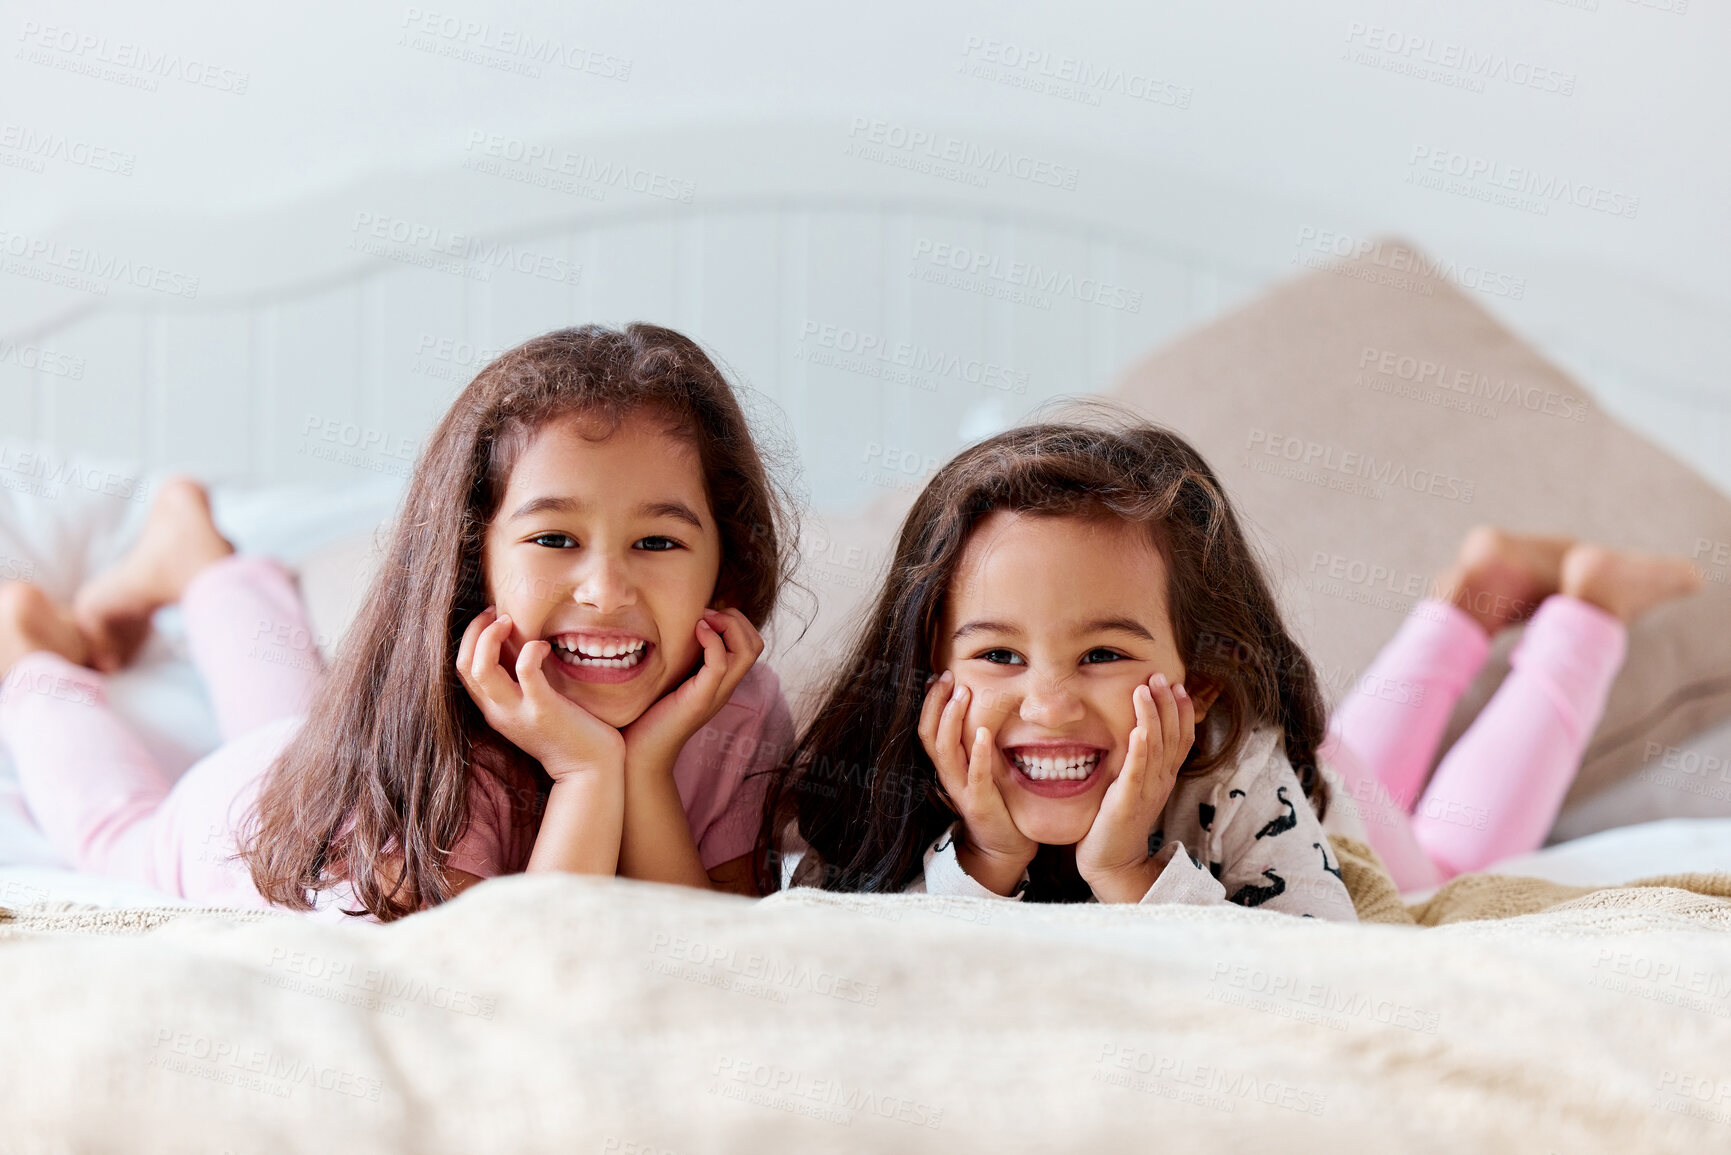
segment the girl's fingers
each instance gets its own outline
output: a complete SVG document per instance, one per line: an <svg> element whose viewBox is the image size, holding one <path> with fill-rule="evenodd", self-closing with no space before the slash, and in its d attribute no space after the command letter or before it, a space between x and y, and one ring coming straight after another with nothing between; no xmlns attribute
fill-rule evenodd
<svg viewBox="0 0 1731 1155"><path fill-rule="evenodd" d="M1186 754L1194 743L1196 718L1194 702L1183 685L1179 684L1175 689L1179 717L1178 748Z"/></svg>
<svg viewBox="0 0 1731 1155"><path fill-rule="evenodd" d="M761 634L739 610L735 609L705 611L704 619L724 638L728 652L735 654L749 654L753 661L760 657L765 647Z"/></svg>
<svg viewBox="0 0 1731 1155"><path fill-rule="evenodd" d="M472 664L475 651L481 632L494 621L495 610L490 606L471 621L465 629L459 644L457 663L459 671L466 674Z"/></svg>
<svg viewBox="0 0 1731 1155"><path fill-rule="evenodd" d="M713 673L717 676L726 671L730 657L727 643L722 634L706 620L700 619L695 628L695 636L703 650L703 661L698 673L698 677Z"/></svg>
<svg viewBox="0 0 1731 1155"><path fill-rule="evenodd" d="M956 687L940 718L931 754L939 773L941 783L952 798L959 802L965 794L969 778L967 765L962 762L961 733L963 722L966 717L969 694L966 687Z"/></svg>
<svg viewBox="0 0 1731 1155"><path fill-rule="evenodd" d="M524 697L538 704L546 702L555 696L542 665L551 652L551 644L541 640L534 640L525 644L519 654L515 667L518 684Z"/></svg>
<svg viewBox="0 0 1731 1155"><path fill-rule="evenodd" d="M760 633L739 610L730 609L722 611L712 611L708 616L711 627L717 631L725 644L727 663L717 694L723 700L730 698L732 693L761 656L766 646Z"/></svg>
<svg viewBox="0 0 1731 1155"><path fill-rule="evenodd" d="M980 792L992 786L995 748L994 736L986 726L980 726L975 731L969 754L968 769L968 784L971 791Z"/></svg>
<svg viewBox="0 0 1731 1155"><path fill-rule="evenodd" d="M500 650L509 630L509 616L500 614L484 625L477 635L475 644L472 650L472 668L477 674L488 667L498 664Z"/></svg>
<svg viewBox="0 0 1731 1155"><path fill-rule="evenodd" d="M1158 711L1158 729L1151 733L1151 737L1158 735L1162 756L1176 749L1179 740L1177 703L1172 689L1163 674L1156 674L1153 679L1153 695Z"/></svg>
<svg viewBox="0 0 1731 1155"><path fill-rule="evenodd" d="M731 652L729 641L717 627L730 625L719 611L706 610L694 625L694 637L701 647L702 659L695 672L673 690L669 696L675 698L681 711L697 711L707 718L730 698L734 689L749 669L753 659L748 650L742 666L740 655Z"/></svg>
<svg viewBox="0 0 1731 1155"><path fill-rule="evenodd" d="M511 621L508 615L500 615L480 632L475 648L471 668L471 672L475 682L487 695L502 703L511 701L514 697L511 680L500 664L501 648L510 631Z"/></svg>
<svg viewBox="0 0 1731 1155"><path fill-rule="evenodd" d="M970 688L964 686L955 686L940 716L936 737L936 745L939 751L946 759L954 761L954 753L961 749L962 730L971 696Z"/></svg>
<svg viewBox="0 0 1731 1155"><path fill-rule="evenodd" d="M985 725L975 729L967 766L968 817L999 818L1003 821L1010 822L1007 806L995 781L994 775L996 756L995 734Z"/></svg>
<svg viewBox="0 0 1731 1155"><path fill-rule="evenodd" d="M1130 733L1123 767L1113 787L1121 785L1126 798L1140 802L1147 778L1147 765L1149 761L1149 729L1144 725L1139 725Z"/></svg>
<svg viewBox="0 0 1731 1155"><path fill-rule="evenodd" d="M1144 731L1144 738L1161 733L1159 714L1153 692L1147 684L1139 684L1133 691L1133 709L1136 720L1136 728Z"/></svg>
<svg viewBox="0 0 1731 1155"><path fill-rule="evenodd" d="M1136 723L1127 741L1125 758L1118 777L1128 781L1131 792L1139 793L1145 776L1153 743L1158 741L1159 721L1153 697L1147 685L1138 685L1132 695Z"/></svg>
<svg viewBox="0 0 1731 1155"><path fill-rule="evenodd" d="M918 734L929 749L935 746L939 721L949 701L953 684L953 675L945 671L929 684L923 704L918 725Z"/></svg>

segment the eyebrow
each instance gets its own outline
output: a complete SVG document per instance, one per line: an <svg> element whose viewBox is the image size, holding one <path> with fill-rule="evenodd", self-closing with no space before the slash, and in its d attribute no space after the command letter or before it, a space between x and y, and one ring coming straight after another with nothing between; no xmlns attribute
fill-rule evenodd
<svg viewBox="0 0 1731 1155"><path fill-rule="evenodd" d="M526 502L510 515L513 521L546 512L571 514L580 513L589 503L570 497L535 497ZM687 523L695 529L703 530L703 521L685 502L674 500L642 503L636 511L639 516L653 519L668 517Z"/></svg>
<svg viewBox="0 0 1731 1155"><path fill-rule="evenodd" d="M1151 642L1157 639L1140 623L1128 617L1112 617L1093 620L1079 625L1077 632L1082 633L1114 632L1123 633ZM1023 632L1018 628L1007 623L989 620L974 620L961 625L952 635L952 640L958 640L974 634L989 633L1018 636Z"/></svg>

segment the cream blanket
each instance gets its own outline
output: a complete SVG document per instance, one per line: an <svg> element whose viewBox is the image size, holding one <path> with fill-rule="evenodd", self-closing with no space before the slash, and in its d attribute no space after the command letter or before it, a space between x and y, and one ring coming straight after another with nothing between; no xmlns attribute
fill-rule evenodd
<svg viewBox="0 0 1731 1155"><path fill-rule="evenodd" d="M524 874L490 881L444 907L388 927L323 925L287 914L32 908L0 924L0 1151L575 1153L1084 1151L1703 1152L1731 1147L1731 901L1657 886L1592 892L1533 915L1428 927L1320 922L1236 908L1039 906L916 896L859 897L797 892L760 902L626 882Z"/></svg>

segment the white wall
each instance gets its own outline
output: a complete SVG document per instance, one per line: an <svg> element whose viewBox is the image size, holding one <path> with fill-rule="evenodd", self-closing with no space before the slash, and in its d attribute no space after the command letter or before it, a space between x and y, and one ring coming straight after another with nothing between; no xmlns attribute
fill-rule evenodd
<svg viewBox="0 0 1731 1155"><path fill-rule="evenodd" d="M1175 246L1194 231L1199 252L1180 264L1184 299L1156 323L1097 340L1022 314L1014 337L981 333L1041 371L1046 390L1095 387L1176 319L1203 317L1218 303L1202 284L1232 262L1265 278L1291 263L1297 227L1406 234L1431 250L1502 271L1524 291L1485 302L1567 364L1615 408L1731 486L1723 453L1731 396L1721 368L1731 357L1731 222L1728 218L1731 8L1702 0L1489 0L1446 4L1249 0L1106 4L883 3L842 8L801 3L465 3L460 5L303 3L249 11L209 2L7 4L0 16L0 246L84 245L165 263L201 231L224 239L203 273L198 315L178 319L164 293L94 295L44 286L9 263L0 274L0 338L55 340L88 362L80 382L0 360L2 431L92 452L137 452L263 476L252 448L211 449L200 422L282 426L281 395L362 396L380 301L361 286L309 292L323 268L303 254L347 243L360 190L394 178L395 199L423 173L450 173L475 156L474 132L548 142L679 140L786 123L817 125L838 160L859 117L969 142L1003 142L1076 170L1076 195L1016 185L977 198L1068 214L1059 233L1090 251L1073 227L1096 201L1195 215L1148 223ZM755 276L788 277L788 257L814 235L838 247L802 257L844 287L882 278L885 218L868 214L826 233L774 228L775 246L751 244L749 223L728 225L727 183L711 158L684 167L707 175L691 208L711 223L649 226L641 265L619 220L580 243L607 245L573 308L615 319L665 303L665 320L695 324L753 368L788 357L791 329L747 341L758 314L727 319L641 277L701 251L711 300L727 301L727 261ZM1524 208L1414 185L1416 155L1480 162L1602 192L1599 209L1531 198ZM226 324L208 315L230 295L250 310L262 287L294 284L296 324L325 338L283 350L282 319ZM569 215L602 207L564 198L557 211L497 183L486 195L547 217L537 236L578 244ZM1031 91L1042 70L1009 65L1028 54L1111 78L1081 95ZM541 63L538 77L497 67L523 58L489 47L527 36L557 42L577 67ZM802 435L850 418L831 391L780 399L801 413ZM469 303L400 321L457 337L486 336ZM191 375L227 373L180 395L177 350L197 350ZM413 433L420 412L390 412L386 392L357 403ZM838 174L830 193L885 176L859 164ZM1399 46L1407 74L1374 66L1363 53ZM963 206L968 192L932 180L930 196ZM485 217L489 206L470 202L439 219ZM311 239L272 222L322 220ZM565 320L538 306L512 314L515 320ZM1224 192L1178 199L1161 184ZM81 345L78 324L104 326L102 339ZM1489 61L1490 79L1452 61Z"/></svg>

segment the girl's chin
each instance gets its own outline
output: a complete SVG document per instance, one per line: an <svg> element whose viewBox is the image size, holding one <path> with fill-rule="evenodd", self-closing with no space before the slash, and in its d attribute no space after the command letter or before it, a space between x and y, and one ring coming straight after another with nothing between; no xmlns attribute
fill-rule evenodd
<svg viewBox="0 0 1731 1155"><path fill-rule="evenodd" d="M622 729L642 716L659 697L649 685L599 685L563 679L554 688L563 696L610 726Z"/></svg>
<svg viewBox="0 0 1731 1155"><path fill-rule="evenodd" d="M1048 803L1039 807L1040 813L1012 810L1011 817L1018 830L1034 841L1044 845L1064 846L1077 844L1086 836L1098 811L1097 804L1077 814L1074 806L1061 807L1073 813L1053 813L1060 808Z"/></svg>

